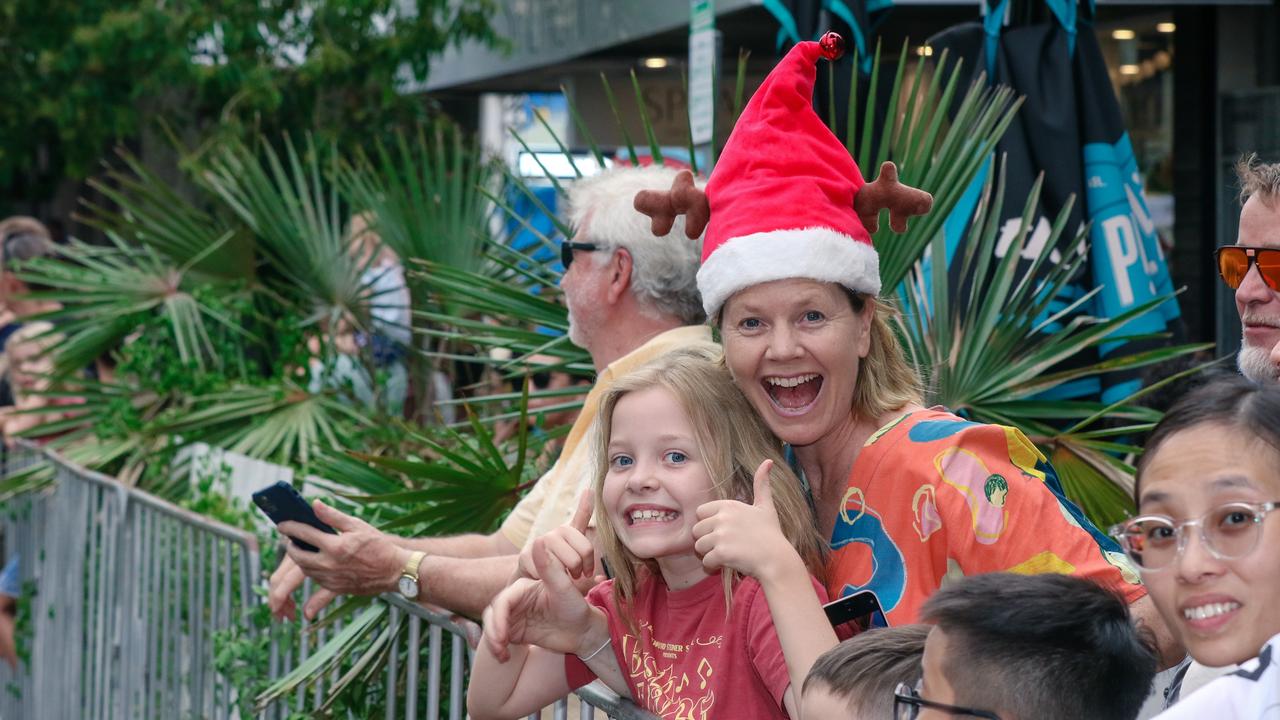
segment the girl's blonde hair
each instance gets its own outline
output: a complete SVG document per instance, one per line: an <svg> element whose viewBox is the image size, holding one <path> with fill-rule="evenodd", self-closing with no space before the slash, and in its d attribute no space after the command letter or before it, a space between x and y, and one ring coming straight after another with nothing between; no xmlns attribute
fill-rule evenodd
<svg viewBox="0 0 1280 720"><path fill-rule="evenodd" d="M696 445L712 481L711 500L730 499L753 503L754 472L765 459L774 460L770 475L773 501L783 534L797 551L811 573L822 578L824 545L816 529L816 520L795 476L783 457L781 443L772 435L733 381L718 350L686 349L672 352L614 382L603 397L597 419L594 489L597 529L607 561L614 572L613 600L629 626L633 621L629 611L642 572L660 576L656 561L637 558L620 540L604 505L603 488L608 468L612 418L618 402L628 394L656 387L664 388L676 398L687 415L694 432ZM738 574L726 569L723 573L727 612Z"/></svg>

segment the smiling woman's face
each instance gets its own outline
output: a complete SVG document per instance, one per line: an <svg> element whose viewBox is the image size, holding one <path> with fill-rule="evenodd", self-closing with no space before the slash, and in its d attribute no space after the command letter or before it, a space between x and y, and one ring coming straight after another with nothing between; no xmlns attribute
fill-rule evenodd
<svg viewBox="0 0 1280 720"><path fill-rule="evenodd" d="M1256 548L1240 557L1222 560L1206 550L1198 526L1185 527L1184 551L1167 567L1141 574L1157 609L1194 659L1203 664L1216 667L1241 662L1255 656L1268 639L1280 633L1280 511L1273 511L1262 519ZM1161 442L1148 460L1141 477L1139 515L1166 515L1176 522L1197 519L1227 503L1266 503L1280 500L1280 452L1238 427L1204 422L1173 433Z"/></svg>
<svg viewBox="0 0 1280 720"><path fill-rule="evenodd" d="M773 433L782 440L796 446L810 445L850 419L859 364L868 353L874 303L867 302L862 311L855 311L846 292L840 285L804 279L787 279L758 284L734 294L725 305L721 323L721 333L727 364L737 384Z"/></svg>

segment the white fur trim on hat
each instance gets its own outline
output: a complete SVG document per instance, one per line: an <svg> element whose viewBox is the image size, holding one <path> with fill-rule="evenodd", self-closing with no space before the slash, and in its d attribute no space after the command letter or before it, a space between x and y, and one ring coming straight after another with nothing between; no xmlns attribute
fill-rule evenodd
<svg viewBox="0 0 1280 720"><path fill-rule="evenodd" d="M726 241L703 262L697 274L697 282L707 316L712 319L727 299L740 290L753 285L781 279L802 278L838 283L856 292L875 295L881 290L878 255L869 243L855 240L849 236L828 228L811 228L771 231L742 236Z"/></svg>

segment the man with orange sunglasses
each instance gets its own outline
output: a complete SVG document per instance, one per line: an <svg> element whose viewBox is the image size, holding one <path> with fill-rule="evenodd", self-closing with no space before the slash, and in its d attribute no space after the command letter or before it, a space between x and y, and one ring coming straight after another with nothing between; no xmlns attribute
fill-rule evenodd
<svg viewBox="0 0 1280 720"><path fill-rule="evenodd" d="M1238 244L1221 247L1216 252L1219 273L1228 286L1235 290L1235 301L1243 328L1242 345L1238 357L1239 370L1247 377L1258 382L1280 382L1280 163L1267 164L1258 162L1255 154L1240 161L1236 168L1241 187L1242 210L1239 223Z"/></svg>

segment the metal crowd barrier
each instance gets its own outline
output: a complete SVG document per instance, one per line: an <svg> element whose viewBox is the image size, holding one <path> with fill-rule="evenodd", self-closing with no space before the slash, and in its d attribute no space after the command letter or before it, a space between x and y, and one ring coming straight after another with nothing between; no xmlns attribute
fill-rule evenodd
<svg viewBox="0 0 1280 720"><path fill-rule="evenodd" d="M35 588L29 611L30 657L15 676L5 667L0 676L0 716L7 720L229 718L236 716L233 686L213 670L212 634L242 624L256 600L251 589L259 574L256 540L250 535L214 522L47 454L55 475L53 485L42 492L10 500L17 512L4 512L7 552L18 552L23 585ZM30 464L41 452L30 444L10 451L8 469Z"/></svg>
<svg viewBox="0 0 1280 720"><path fill-rule="evenodd" d="M0 662L0 720L239 718L235 688L214 669L213 634L222 630L252 628L247 616L261 600L252 589L263 584L256 540L251 534L211 521L26 444L8 452L6 473L46 460L53 466L52 486L5 502L0 518L7 553L19 554L23 586L35 589L27 612L30 655L15 674ZM465 715L465 674L472 657L465 630L446 617L394 596L382 596L392 631L379 659L386 718L461 720ZM542 711L541 717L562 720L603 716L620 720L654 720L652 716L596 683ZM275 631L269 641L271 679L283 677L343 627L336 625L315 633L299 632L297 645L283 642ZM260 718L271 720L314 711L340 676L336 667L330 675L269 706Z"/></svg>
<svg viewBox="0 0 1280 720"><path fill-rule="evenodd" d="M378 599L388 605L390 626L397 629L394 642L387 652L381 683L385 689L385 718L437 720L445 715L451 720L461 720L465 715L466 688L464 674L474 657L466 638L466 631L447 615L432 611L395 595L383 595ZM608 718L619 720L655 720L654 716L622 699L598 681L576 691L576 697L564 698L541 712L530 715L530 719L558 720ZM293 648L285 647L273 636L271 644L271 676L276 679L306 660L312 650L344 628L336 623L312 642L304 632L294 657ZM338 679L336 670L329 678L322 678L291 698L274 703L265 714L267 720L283 720L292 712L303 712L319 706L327 688ZM311 588L306 584L302 593L308 594Z"/></svg>

